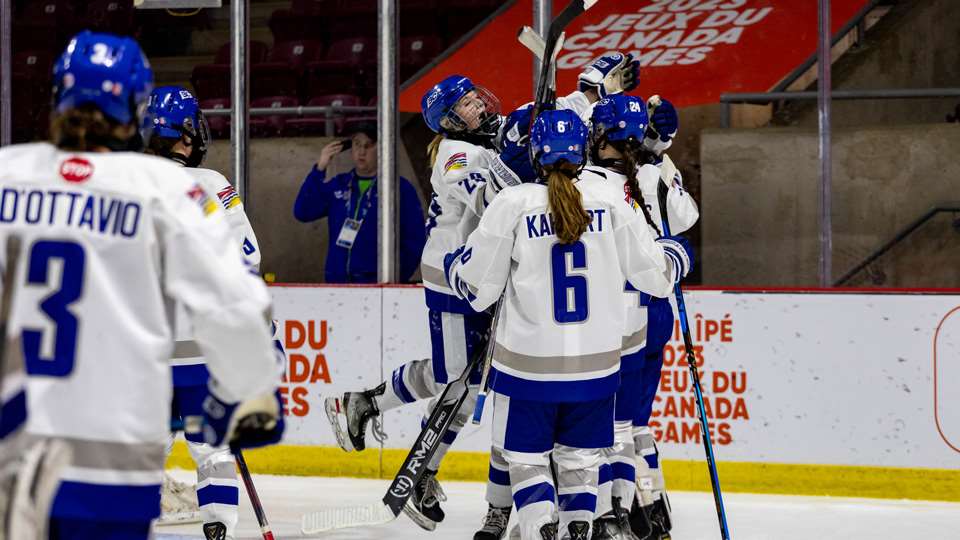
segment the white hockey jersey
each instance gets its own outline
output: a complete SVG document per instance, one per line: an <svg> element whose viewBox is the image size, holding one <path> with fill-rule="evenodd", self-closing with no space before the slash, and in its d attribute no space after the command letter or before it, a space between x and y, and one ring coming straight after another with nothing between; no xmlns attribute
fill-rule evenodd
<svg viewBox="0 0 960 540"><path fill-rule="evenodd" d="M63 439L72 450L72 462L65 471L52 515L90 519L148 520L159 514L159 493L170 421L171 380L168 362L173 349L170 300L183 302L191 312L197 339L212 373L211 387L223 401L234 402L273 391L279 380L266 317L271 304L265 286L245 265L216 202L180 168L165 159L130 153L67 153L45 142L0 148L0 243L15 234L23 240L16 280L17 286L7 333L20 341L28 374L28 433Z"/></svg>
<svg viewBox="0 0 960 540"><path fill-rule="evenodd" d="M525 184L502 191L485 212L476 231L469 236L463 251L447 268L449 281L477 311L488 307L504 293L504 301L496 333L490 386L499 393L523 399L550 401L586 401L611 395L618 386L622 331L624 327L623 284L626 279L642 291L661 296L668 294L673 284L674 268L640 216L625 202L622 189L603 178L603 172L584 172L575 184L582 194L583 207L592 217L592 222L579 241L572 244L560 244L555 235L548 210L548 187L538 184Z"/></svg>
<svg viewBox="0 0 960 540"><path fill-rule="evenodd" d="M640 167L637 173L638 183L643 200L636 203L646 206L657 229L650 228L652 234L662 233L662 219L658 190L661 182L669 187L666 198L666 207L671 233L675 235L685 232L695 224L699 217L697 204L687 191L683 189L682 178L678 170L673 178L662 178L662 169L657 165L647 164ZM627 318L623 342L623 356L630 356L646 346L646 340L649 329L648 310L649 298L643 293L632 288L628 283L625 288L625 303L627 310ZM605 169L611 181L621 185L627 180L624 176Z"/></svg>
<svg viewBox="0 0 960 540"><path fill-rule="evenodd" d="M218 201L224 212L232 234L248 265L255 269L259 268L261 256L257 239L240 198L235 189L223 175L210 169L181 167L184 172L206 191L210 198ZM205 363L197 345L193 340L193 331L184 305L178 302L176 311L175 326L176 343L171 364L177 366L199 365ZM201 368L197 371L181 371L174 374L176 384L204 384L206 377L206 370Z"/></svg>
<svg viewBox="0 0 960 540"><path fill-rule="evenodd" d="M497 151L470 143L451 139L444 139L440 144L431 175L432 197L428 210L427 237L421 260L421 271L428 307L436 310L460 313L473 313L472 309L455 295L446 282L443 269L444 256L462 245L468 236L476 227L485 209L497 194L486 186L491 177ZM589 117L592 105L582 92L574 92L558 99L558 107L574 110L579 115Z"/></svg>

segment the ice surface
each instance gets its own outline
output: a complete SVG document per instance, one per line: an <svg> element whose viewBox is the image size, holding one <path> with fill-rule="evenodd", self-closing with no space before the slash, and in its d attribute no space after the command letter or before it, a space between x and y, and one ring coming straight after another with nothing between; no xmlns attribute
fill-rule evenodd
<svg viewBox="0 0 960 540"><path fill-rule="evenodd" d="M727 493L725 499L732 539L737 540L882 540L908 538L922 538L926 540L960 539L960 504L892 500L762 495ZM382 480L255 475L254 479L276 538L305 538L299 531L301 514L329 507L377 502L382 496L389 482ZM331 540L391 539L400 540L425 539L471 539L486 511L483 483L444 482L443 487L450 499L443 505L447 518L433 534L420 529L402 514L396 521L384 526L336 531L315 537ZM674 492L671 496L675 524L673 538L677 540L719 539L712 494L708 493ZM241 492L241 515L237 539L261 539L259 529L245 493ZM199 524L157 527L157 540L191 539L202 538ZM177 479L195 481L194 472L177 470L172 472Z"/></svg>

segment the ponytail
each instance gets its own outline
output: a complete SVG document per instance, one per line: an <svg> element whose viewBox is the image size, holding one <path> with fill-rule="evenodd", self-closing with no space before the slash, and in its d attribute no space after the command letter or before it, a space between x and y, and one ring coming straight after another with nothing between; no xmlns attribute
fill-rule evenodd
<svg viewBox="0 0 960 540"><path fill-rule="evenodd" d="M429 158L430 167L432 168L435 164L439 149L440 143L444 140L444 136L440 134L437 134L428 145L427 150L427 154Z"/></svg>
<svg viewBox="0 0 960 540"><path fill-rule="evenodd" d="M630 197L640 208L648 225L654 229L658 236L662 236L661 230L654 222L639 187L639 182L637 177L639 167L648 162L647 156L643 155L642 150L638 148L636 144L631 144L628 142L616 141L607 143L612 145L623 155L623 169L621 172L627 179L627 186ZM653 202L659 204L657 200Z"/></svg>
<svg viewBox="0 0 960 540"><path fill-rule="evenodd" d="M547 180L549 209L552 215L552 222L555 233L561 243L570 244L576 242L587 229L591 221L591 216L583 209L581 192L574 186L573 180L578 170L576 166L564 162L561 166L547 168Z"/></svg>

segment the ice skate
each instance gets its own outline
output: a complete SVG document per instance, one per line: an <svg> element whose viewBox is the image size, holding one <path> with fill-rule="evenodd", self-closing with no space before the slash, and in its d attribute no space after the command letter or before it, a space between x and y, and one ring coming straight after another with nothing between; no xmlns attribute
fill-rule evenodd
<svg viewBox="0 0 960 540"><path fill-rule="evenodd" d="M438 503L446 501L446 496L435 477L436 472L427 470L420 482L414 488L414 492L403 508L403 512L420 527L428 531L433 531L438 523L443 521L445 514Z"/></svg>
<svg viewBox="0 0 960 540"><path fill-rule="evenodd" d="M332 397L326 398L324 402L325 411L339 446L345 451L361 451L365 449L365 434L367 423L372 419L374 439L382 443L386 438L379 417L379 412L374 397L383 394L385 387L385 382L375 388L361 392L345 392L342 398Z"/></svg>
<svg viewBox="0 0 960 540"><path fill-rule="evenodd" d="M594 520L593 525L592 540L637 540L637 538L631 531L630 525L625 511L620 507L620 497L613 497L613 509Z"/></svg>
<svg viewBox="0 0 960 540"><path fill-rule="evenodd" d="M203 532L206 540L226 540L226 526L220 522L212 522L203 524Z"/></svg>
<svg viewBox="0 0 960 540"><path fill-rule="evenodd" d="M500 540L505 534L509 519L512 510L512 506L502 508L489 505L488 511L484 519L482 528L473 536L473 540Z"/></svg>
<svg viewBox="0 0 960 540"><path fill-rule="evenodd" d="M590 535L590 523L586 521L573 521L568 524L568 529L562 538L562 540L588 540Z"/></svg>
<svg viewBox="0 0 960 540"><path fill-rule="evenodd" d="M540 533L542 540L557 540L558 524L557 522L552 522L544 525L540 528ZM518 532L517 537L520 538L519 531L519 526L514 529ZM511 535L512 538L512 532Z"/></svg>
<svg viewBox="0 0 960 540"><path fill-rule="evenodd" d="M638 540L667 540L671 538L669 532L672 526L669 513L669 502L665 500L667 495L663 494L653 504L645 506L639 504L639 497L635 499L628 518L631 530Z"/></svg>

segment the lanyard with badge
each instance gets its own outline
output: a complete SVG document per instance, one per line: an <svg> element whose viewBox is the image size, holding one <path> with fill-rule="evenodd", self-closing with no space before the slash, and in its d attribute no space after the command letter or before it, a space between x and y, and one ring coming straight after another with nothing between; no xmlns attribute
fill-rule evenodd
<svg viewBox="0 0 960 540"><path fill-rule="evenodd" d="M355 241L364 220L373 203L372 191L375 187L376 179L373 179L368 187L364 192L361 199L358 203L353 218L347 217L344 222L336 242L337 246L347 249L351 249ZM348 195L345 199L346 212L349 216L352 197L353 185L354 181L359 182L355 173L351 181Z"/></svg>

